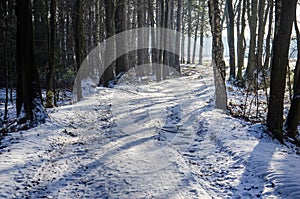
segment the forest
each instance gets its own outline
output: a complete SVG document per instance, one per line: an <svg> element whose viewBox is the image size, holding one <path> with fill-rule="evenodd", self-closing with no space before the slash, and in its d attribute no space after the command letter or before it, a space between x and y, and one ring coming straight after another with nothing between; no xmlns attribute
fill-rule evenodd
<svg viewBox="0 0 300 199"><path fill-rule="evenodd" d="M80 138L84 147L99 139L96 134L86 135L91 129L105 137L98 142L104 144L102 150L111 150L105 148L129 135L130 139L123 146L115 145L126 151L140 145L147 148L151 160L157 164L159 160L151 155L147 147L153 147L143 135L132 137L140 127L142 132L146 132L153 127L151 133L157 140L173 144L185 161L191 163L193 169L197 170L196 175L211 175L209 187L217 187L215 181L216 173L198 173L201 158L194 163L190 156L186 157L184 151L193 154L200 149L190 148L193 146L210 148L209 142L214 141L218 150L229 147L226 153L232 162L236 156L241 159L252 156L257 146L253 147L252 153L236 151L242 150L243 146L228 152L231 148L218 139L230 140L230 136L237 136L233 139L244 139L248 132L266 147L286 147L293 152L286 152L299 155L300 139L298 129L300 118L300 33L298 25L299 14L297 10L299 2L295 0L116 0L1 0L0 11L0 109L0 156L13 147L12 140L31 132L36 136L32 142L45 142L51 149L49 153L60 152L62 146L67 147L72 142L73 149L79 142L71 139ZM199 189L181 191L182 196L196 198L200 196L222 198L226 196L269 197L287 198L299 196L300 192L299 181L292 181L296 187L292 190L274 185L274 192L267 190L268 186L261 182L262 177L269 182L264 174L257 176L258 188L251 187L248 191L251 195L244 195L243 189L247 191L251 172L255 173L256 163L248 168L246 163L241 168L251 169L250 174L236 172L230 176L241 175L246 184L241 183L234 189L229 179L223 181L231 186L223 185L216 190L230 190L231 196L226 192L203 188L207 196ZM143 190L139 185L146 182L142 180L133 183L113 184L121 177L114 173L102 190L110 194L98 196L100 198L125 198L156 197L154 192L145 195L133 192L110 191L111 186L120 186L122 191L131 185ZM37 187L29 191L19 191L14 197L39 197L56 192L42 191L39 183L30 182L26 187ZM108 151L112 157L117 156L117 160L124 161L122 153ZM0 190L0 198L10 194L11 190ZM172 149L164 148L158 153L173 154ZM151 181L149 176L140 170L132 175L145 176ZM57 184L48 184L43 187L63 187L58 180ZM112 132L124 132L128 134L106 134L107 128ZM45 131L49 133L57 132L54 137L48 138L49 134L41 135ZM98 156L100 160L107 161L106 154ZM145 154L132 159L144 159L149 157ZM18 141L27 151L31 151L30 147ZM170 171L178 174L181 165ZM159 196L164 193L166 199L172 196L159 190ZM288 162L287 165L300 161L298 155L295 160ZM268 157L265 165L271 165L272 160ZM270 168L265 166L261 170L268 173ZM152 174L166 175L155 171L150 170ZM101 173L113 168L103 167ZM83 193L77 197L91 198ZM73 195L66 190L60 194L69 194ZM277 157L275 150L269 153ZM203 178L199 178L198 184L202 183ZM264 139L272 140L265 144ZM73 172L86 172L79 169ZM260 138L255 132L261 132ZM63 198L67 195L55 195ZM201 143L192 145L197 140ZM23 139L30 141L29 136ZM125 169L133 169L127 165ZM217 169L224 168L220 164ZM179 183L178 187L186 187ZM188 134L194 137L184 137ZM90 121L85 123L83 118ZM204 154L199 152L198 157ZM107 143L102 140L108 139Z"/></svg>

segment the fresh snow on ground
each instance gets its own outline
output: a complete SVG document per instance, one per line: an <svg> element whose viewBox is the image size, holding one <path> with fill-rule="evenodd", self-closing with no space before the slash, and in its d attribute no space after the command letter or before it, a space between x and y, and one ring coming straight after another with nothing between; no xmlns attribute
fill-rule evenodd
<svg viewBox="0 0 300 199"><path fill-rule="evenodd" d="M146 84L128 82L125 78L112 89L98 88L96 93L73 105L62 106L48 111L50 119L46 123L31 130L8 134L1 142L0 157L0 198L143 198L280 198L300 198L300 156L296 147L282 145L269 137L263 125L258 124L252 125L240 120L233 118L218 110L214 110L214 89L211 69L203 66L190 66L183 69L189 76L166 80L158 83L150 81Z"/></svg>

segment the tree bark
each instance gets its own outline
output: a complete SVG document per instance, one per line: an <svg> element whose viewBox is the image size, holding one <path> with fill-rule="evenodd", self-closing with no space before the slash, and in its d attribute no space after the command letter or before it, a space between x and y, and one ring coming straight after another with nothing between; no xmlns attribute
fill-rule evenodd
<svg viewBox="0 0 300 199"><path fill-rule="evenodd" d="M126 1L124 0L117 0L116 10L115 19L115 30L116 34L118 34L126 30L126 9L125 5ZM117 58L116 63L116 75L117 77L121 74L125 73L128 70L127 55L122 55L122 56ZM123 52L125 52L127 44L127 39L126 41L125 38L123 40L116 42L116 53L119 54Z"/></svg>
<svg viewBox="0 0 300 199"><path fill-rule="evenodd" d="M205 18L205 8L204 6L205 4L203 0L201 3L201 12L200 33L200 39L199 60L198 64L201 65L203 64L203 52L204 38L204 34Z"/></svg>
<svg viewBox="0 0 300 199"><path fill-rule="evenodd" d="M235 79L236 66L235 63L235 46L234 27L234 13L232 4L232 0L226 0L228 16L227 17L227 37L229 49L229 55L230 61L229 59L230 71L230 77L228 77L232 80Z"/></svg>
<svg viewBox="0 0 300 199"><path fill-rule="evenodd" d="M269 6L269 19L268 31L266 41L266 46L265 51L266 53L264 62L264 66L263 66L265 71L269 69L271 53L271 40L273 20L274 8L273 9L274 5L273 0L269 0L268 2Z"/></svg>
<svg viewBox="0 0 300 199"><path fill-rule="evenodd" d="M218 0L209 0L208 3L210 20L212 37L213 37L212 48L212 55L213 55L212 59L214 71L215 93L215 108L223 110L227 110L227 97L225 83L226 74L225 69L225 63L223 57L223 53L222 32L221 19L220 14L220 10Z"/></svg>
<svg viewBox="0 0 300 199"><path fill-rule="evenodd" d="M50 19L50 31L49 48L49 56L48 60L49 67L47 77L47 85L46 104L46 108L53 108L54 106L53 102L54 98L54 85L53 80L54 82L55 64L55 42L56 36L55 38L56 32L56 0L51 0L50 11L51 16Z"/></svg>
<svg viewBox="0 0 300 199"><path fill-rule="evenodd" d="M193 53L192 60L192 64L195 64L196 48L197 46L198 33L200 20L200 12L198 9L198 15L196 21L197 19L195 32L194 36L194 40ZM199 4L200 2L200 0L199 0Z"/></svg>
<svg viewBox="0 0 300 199"><path fill-rule="evenodd" d="M238 16L237 33L238 37L237 44L237 52L238 58L237 65L238 63L237 81L241 83L243 82L243 78L242 73L244 65L245 49L245 36L244 36L246 24L245 18L246 12L246 0L241 0L239 5L238 12Z"/></svg>
<svg viewBox="0 0 300 199"><path fill-rule="evenodd" d="M283 126L283 112L284 96L286 84L286 78L288 61L288 57L290 42L290 38L292 30L292 26L296 9L297 0L276 0L276 7L275 24L276 22L275 35L273 45L273 53L271 65L271 73L270 92L270 96L268 108L267 124L271 132L280 140L282 140L283 134L282 128Z"/></svg>
<svg viewBox="0 0 300 199"><path fill-rule="evenodd" d="M257 28L257 0L251 0L251 7L249 1L250 0L246 0L248 1L248 16L249 20L250 36L250 41L248 59L248 63L245 76L247 81L250 83L248 84L253 84L254 78L254 73L257 68L257 64L255 52L256 47L257 31L256 32Z"/></svg>
<svg viewBox="0 0 300 199"><path fill-rule="evenodd" d="M79 71L81 65L84 59L85 55L85 47L83 27L83 4L82 0L76 0L75 3L75 7L74 20L75 18L74 25L74 33L75 47L75 51L76 63L77 71ZM75 85L76 89L77 101L79 101L83 98L81 84L81 80L80 73L78 73L76 78Z"/></svg>
<svg viewBox="0 0 300 199"><path fill-rule="evenodd" d="M114 35L115 31L114 21L115 19L115 1L113 0L104 0L105 8L105 19L106 35L106 39ZM104 61L104 65L105 67L104 72L101 78L101 84L105 87L109 87L110 83L110 82L114 80L114 63L108 63L108 57L111 56L111 53L115 53L114 49L110 49L116 44L112 44L110 45L106 45L105 56Z"/></svg>
<svg viewBox="0 0 300 199"><path fill-rule="evenodd" d="M144 0L137 0L137 5L138 3L137 10L137 18L139 31L138 32L138 46L144 46L145 38L145 31L141 28L145 27L145 18L144 14L145 10L144 4ZM146 53L144 49L139 49L137 50L138 60L137 67L142 66L145 62L146 56L145 52ZM139 77L140 76L144 76L146 71L144 71L144 68L137 69Z"/></svg>
<svg viewBox="0 0 300 199"><path fill-rule="evenodd" d="M187 12L188 14L187 19L188 17L188 41L187 58L187 64L190 64L191 62L191 44L192 28L192 0L188 0Z"/></svg>
<svg viewBox="0 0 300 199"><path fill-rule="evenodd" d="M262 69L262 65L263 49L263 45L265 32L266 20L269 11L269 7L268 6L265 12L265 1L267 0L259 0L259 4L258 23L258 30L257 47L257 53L256 51L257 57L257 69L260 70Z"/></svg>
<svg viewBox="0 0 300 199"><path fill-rule="evenodd" d="M294 94L291 104L285 125L286 130L288 136L295 139L297 137L298 133L297 127L298 127L300 119L300 80L299 76L300 66L300 32L298 27L296 13L294 17L294 24L297 40L297 50L298 48L297 55L297 60L295 69L294 74L294 81L293 92Z"/></svg>
<svg viewBox="0 0 300 199"><path fill-rule="evenodd" d="M169 63L170 59L169 52L165 50L163 52L163 79L165 80L169 74ZM170 14L169 5L169 0L165 0L165 4L164 19L164 28L167 29L169 28L169 12ZM169 37L165 32L163 35L163 41L160 41L165 45L169 45L169 41L170 42L168 37ZM164 46L165 49L168 46Z"/></svg>
<svg viewBox="0 0 300 199"><path fill-rule="evenodd" d="M19 118L23 106L25 113L25 118L20 118L19 122L24 124L27 120L31 120L31 125L36 125L40 122L45 120L46 115L42 106L42 100L40 91L39 78L38 71L35 62L33 44L33 37L32 14L31 0L17 0L16 4L17 26L17 82L18 80L17 89L17 115Z"/></svg>
<svg viewBox="0 0 300 199"><path fill-rule="evenodd" d="M175 50L176 50L175 57L175 68L177 72L181 73L180 64L180 39L181 33L180 35L181 27L181 16L182 6L182 2L181 0L177 0L177 14L176 25L176 29L177 33L176 33Z"/></svg>

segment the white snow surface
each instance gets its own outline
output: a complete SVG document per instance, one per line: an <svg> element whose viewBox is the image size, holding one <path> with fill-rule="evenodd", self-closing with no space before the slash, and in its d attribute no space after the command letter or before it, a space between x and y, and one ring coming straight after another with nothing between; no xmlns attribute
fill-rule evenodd
<svg viewBox="0 0 300 199"><path fill-rule="evenodd" d="M233 118L218 110L214 110L214 89L211 68L200 66L185 68L189 75L180 78L144 84L132 83L124 81L112 89L98 88L97 94L73 105L59 107L48 111L50 119L44 124L30 130L9 134L1 141L0 158L0 198L157 198L271 198L300 198L300 157L295 147L282 145L269 137L263 125L251 125L243 121Z"/></svg>

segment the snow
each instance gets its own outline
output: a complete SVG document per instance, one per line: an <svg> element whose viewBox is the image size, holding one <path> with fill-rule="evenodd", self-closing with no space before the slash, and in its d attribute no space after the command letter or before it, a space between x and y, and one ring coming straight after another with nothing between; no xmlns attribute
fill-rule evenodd
<svg viewBox="0 0 300 199"><path fill-rule="evenodd" d="M96 93L73 105L67 105L48 110L49 119L43 124L30 130L9 134L0 142L0 198L205 198L300 198L300 162L299 149L291 145L283 145L271 139L263 125L249 123L232 117L219 110L214 110L214 88L211 69L203 66L187 66L183 68L185 76L157 83L149 80L147 83L131 82L125 77L115 88L96 88Z"/></svg>

